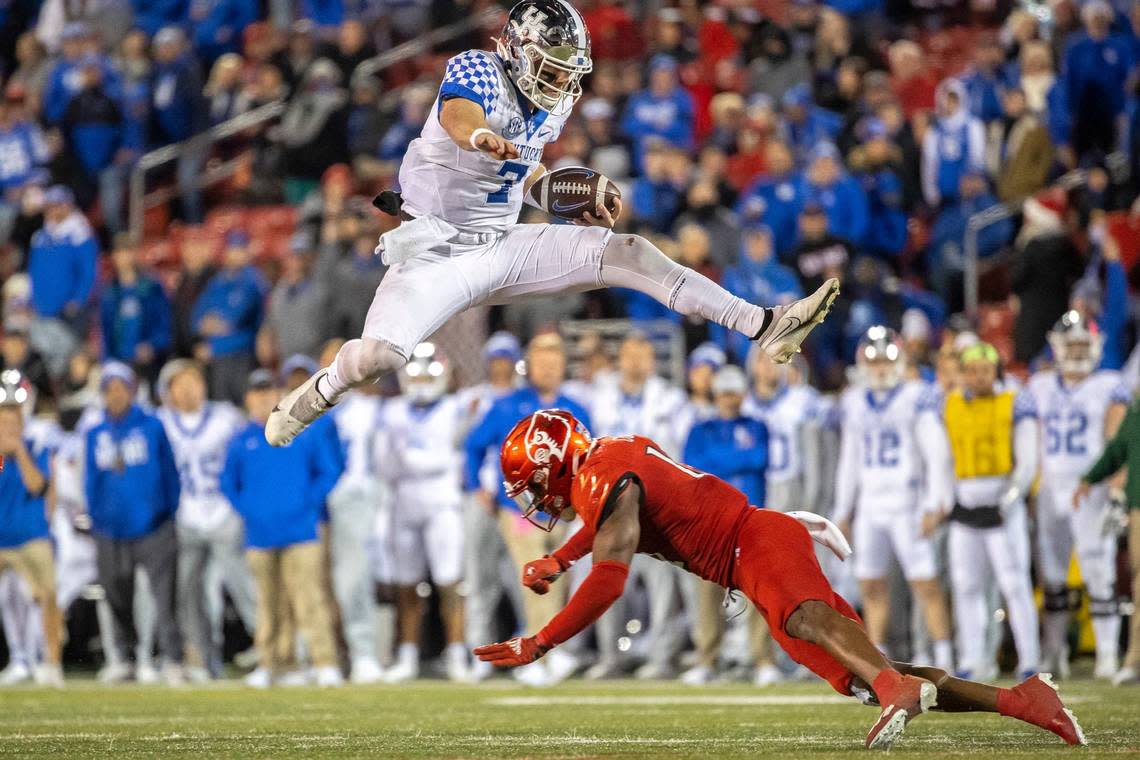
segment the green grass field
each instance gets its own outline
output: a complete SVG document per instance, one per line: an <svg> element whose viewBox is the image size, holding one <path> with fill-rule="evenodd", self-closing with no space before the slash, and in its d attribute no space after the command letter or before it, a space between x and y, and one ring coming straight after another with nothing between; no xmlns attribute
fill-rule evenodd
<svg viewBox="0 0 1140 760"><path fill-rule="evenodd" d="M0 691L0 757L227 758L361 757L380 758L645 758L844 757L865 752L861 741L876 712L810 683L760 691L738 684L695 690L670 684L572 682L555 690L528 690L503 680L475 688L427 681L404 687L350 687L336 691L294 690L250 691L232 683L204 689L171 690L158 687L103 688L80 681L57 693L27 687ZM1140 689L1117 689L1085 681L1061 685L1090 740L1088 749L1070 748L1051 735L1015 721L991 715L927 715L913 723L893 753L919 757L1062 757L1078 752L1080 757L1140 756Z"/></svg>

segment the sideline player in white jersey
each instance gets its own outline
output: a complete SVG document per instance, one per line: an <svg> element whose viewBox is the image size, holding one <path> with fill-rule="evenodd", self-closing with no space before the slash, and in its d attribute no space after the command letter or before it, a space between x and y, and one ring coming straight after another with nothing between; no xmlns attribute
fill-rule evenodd
<svg viewBox="0 0 1140 760"><path fill-rule="evenodd" d="M881 650L885 644L890 612L888 577L890 557L895 556L922 612L933 641L935 665L947 671L953 670L950 620L946 599L939 580L934 545L922 535L921 516L925 511L945 511L952 501L951 454L941 419L937 391L926 383L905 380L906 359L901 340L894 331L878 324L869 329L857 348L856 363L859 383L848 388L841 397L841 442L833 519L852 540L854 567L864 605L863 615L870 638Z"/></svg>
<svg viewBox="0 0 1140 760"><path fill-rule="evenodd" d="M176 359L164 365L158 379L159 394L165 404L156 411L171 444L181 483L180 501L177 512L179 613L186 638L199 662L190 662L190 680L203 681L222 676L222 644L223 586L228 591L244 627L252 634L257 624L253 582L244 558L244 533L241 519L219 489L226 448L235 434L247 423L242 413L227 403L207 400L205 373L199 364L189 359Z"/></svg>
<svg viewBox="0 0 1140 760"><path fill-rule="evenodd" d="M413 348L454 315L474 305L507 303L524 298L609 287L633 287L682 314L699 316L746 335L778 361L787 361L827 312L839 289L834 278L803 300L766 309L741 300L700 274L673 261L642 236L612 233L620 203L612 214L601 202L585 226L517 223L524 197L546 171L541 162L544 147L558 137L582 91L581 79L592 70L589 35L581 14L565 0L523 0L512 8L495 51L469 50L449 60L435 107L430 111L420 136L410 144L399 171L404 225L385 236L384 255L392 265L377 290L360 339L348 341L331 364L281 400L265 427L268 442L285 446L351 388L405 365Z"/></svg>
<svg viewBox="0 0 1140 760"><path fill-rule="evenodd" d="M1131 398L1118 371L1098 370L1102 340L1095 323L1072 310L1061 317L1048 336L1057 369L1036 373L1028 384L1041 422L1041 478L1037 501L1037 539L1044 590L1044 612L1042 648L1044 667L1057 674L1068 674L1066 635L1071 611L1067 583L1070 558L1074 545L1088 595L1096 644L1096 678L1112 678L1116 673L1120 619L1115 593L1116 533L1103 530L1109 506L1108 486L1097 486L1074 508L1074 494L1082 475L1096 460L1124 417Z"/></svg>
<svg viewBox="0 0 1140 760"><path fill-rule="evenodd" d="M397 586L399 645L395 664L384 675L390 684L415 679L419 674L419 643L425 604L416 587L430 578L439 594L446 643L445 660L447 675L453 682L467 679L467 658L464 635L463 602L457 586L462 579L464 547L459 443L464 426L464 412L455 396L447 393L450 376L446 361L432 343L422 343L414 348L411 361L398 374L403 394L384 405L379 463L381 474L393 489L392 530L394 580Z"/></svg>
<svg viewBox="0 0 1140 760"><path fill-rule="evenodd" d="M749 369L752 381L752 394L747 397L742 410L744 414L764 422L769 430L769 455L766 482L766 507L784 512L794 510L817 511L821 480L820 427L817 417L819 393L806 384L795 385L789 382L789 365L777 364L763 351L754 348L749 358Z"/></svg>

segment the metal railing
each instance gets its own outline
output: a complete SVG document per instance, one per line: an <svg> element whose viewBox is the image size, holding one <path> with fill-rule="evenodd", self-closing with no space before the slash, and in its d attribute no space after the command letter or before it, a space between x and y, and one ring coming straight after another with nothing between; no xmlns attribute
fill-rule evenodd
<svg viewBox="0 0 1140 760"><path fill-rule="evenodd" d="M142 240L145 214L147 210L180 196L183 190L178 183L146 193L146 179L151 172L177 161L191 151L200 152L205 160L214 144L236 134L259 126L278 118L286 109L286 101L275 101L237 116L185 141L158 148L141 156L132 169L129 180L128 228L134 240ZM430 51L434 47L497 20L503 12L501 8L491 7L457 22L434 30L413 40L403 43L360 63L356 71L372 76L395 64ZM196 178L194 185L199 190L225 180L236 172L246 157L244 153L210 168Z"/></svg>
<svg viewBox="0 0 1140 760"><path fill-rule="evenodd" d="M973 214L968 218L963 246L964 309L968 318L972 324L976 325L979 307L979 291L980 283L978 239L982 229L1019 214L1023 202L1012 204L998 203ZM1068 190L1082 186L1087 182L1088 173L1084 170L1073 170L1061 176L1053 184Z"/></svg>

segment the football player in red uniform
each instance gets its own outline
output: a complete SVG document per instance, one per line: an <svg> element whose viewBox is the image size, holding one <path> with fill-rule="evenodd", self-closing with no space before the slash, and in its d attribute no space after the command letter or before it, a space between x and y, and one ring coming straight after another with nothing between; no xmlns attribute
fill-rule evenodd
<svg viewBox="0 0 1140 760"><path fill-rule="evenodd" d="M889 748L912 719L933 707L950 712L975 711L997 712L1052 731L1070 744L1086 743L1073 714L1064 706L1047 676L1034 676L1011 690L954 678L941 669L888 662L869 639L855 610L829 586L811 546L813 537L842 555L847 544L827 520L805 513L797 517L753 507L742 493L716 477L671 460L651 439L635 436L593 439L570 412L544 409L521 420L504 442L500 458L508 492L531 521L548 529L572 509L586 525L551 555L525 565L522 583L540 595L575 561L592 551L594 567L565 607L536 635L475 648L478 658L506 668L530 663L589 626L621 595L635 551L682 566L702 578L745 594L765 617L776 640L792 658L828 681L839 692L882 707L866 739L867 748Z"/></svg>

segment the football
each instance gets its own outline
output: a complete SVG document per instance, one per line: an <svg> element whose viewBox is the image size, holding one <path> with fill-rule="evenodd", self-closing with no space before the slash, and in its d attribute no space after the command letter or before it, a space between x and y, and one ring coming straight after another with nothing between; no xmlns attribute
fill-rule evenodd
<svg viewBox="0 0 1140 760"><path fill-rule="evenodd" d="M584 167L565 167L548 172L530 188L532 198L539 207L556 217L572 221L582 219L585 213L594 213L599 204L603 203L612 213L616 207L616 200L622 197L620 188L600 172Z"/></svg>

